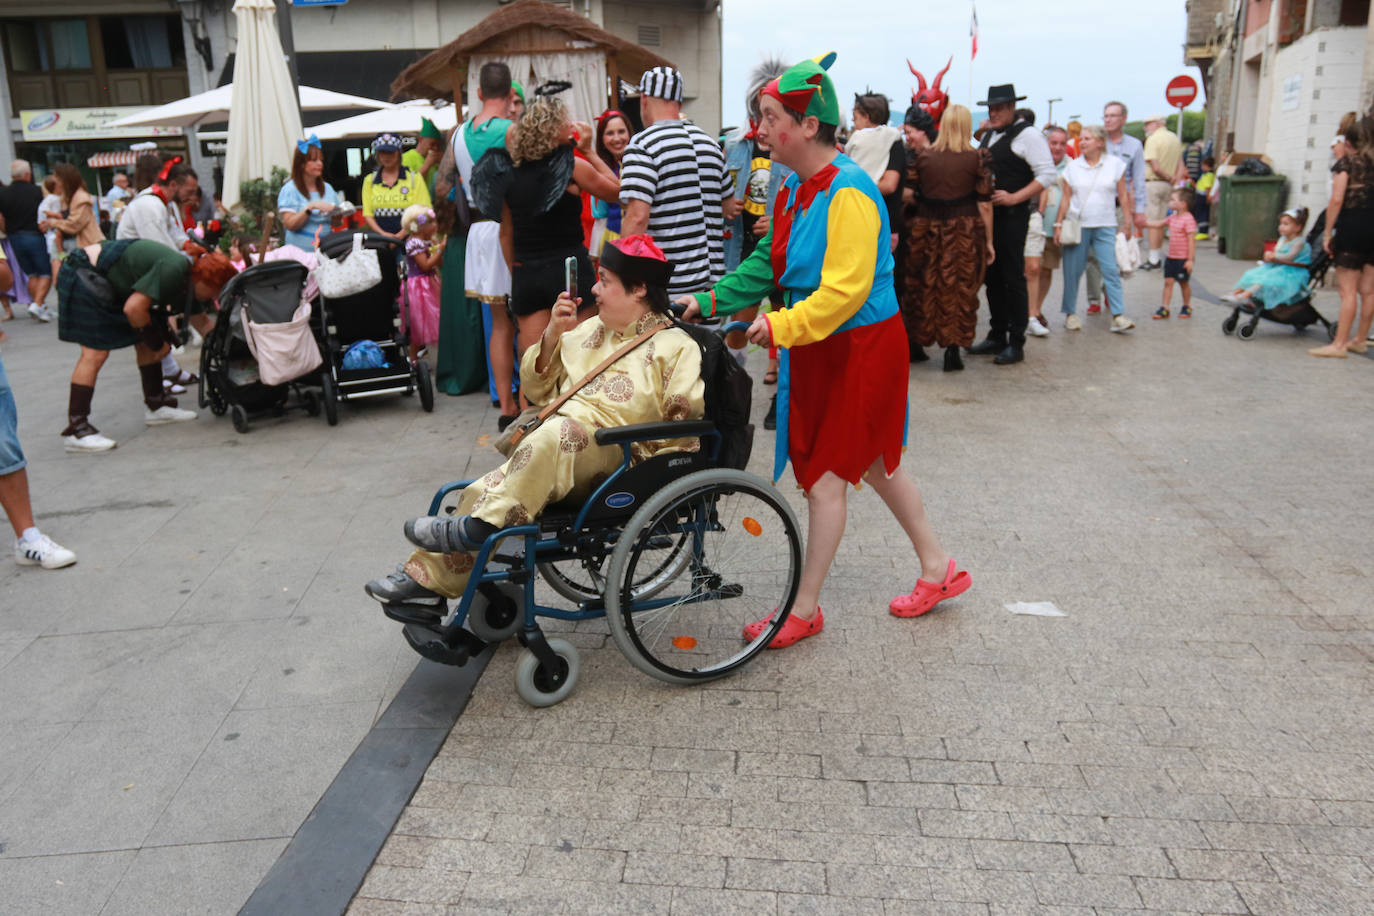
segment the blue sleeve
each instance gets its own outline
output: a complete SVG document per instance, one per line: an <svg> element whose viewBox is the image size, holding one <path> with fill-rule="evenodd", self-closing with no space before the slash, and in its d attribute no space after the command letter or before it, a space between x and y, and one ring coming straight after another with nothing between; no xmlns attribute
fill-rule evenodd
<svg viewBox="0 0 1374 916"><path fill-rule="evenodd" d="M300 212L307 202L296 187L294 182L289 181L282 186L277 199L277 207L278 211Z"/></svg>
<svg viewBox="0 0 1374 916"><path fill-rule="evenodd" d="M1142 145L1135 150L1131 161L1132 189L1135 201L1135 213L1143 213L1146 206L1146 182L1145 175L1146 167Z"/></svg>

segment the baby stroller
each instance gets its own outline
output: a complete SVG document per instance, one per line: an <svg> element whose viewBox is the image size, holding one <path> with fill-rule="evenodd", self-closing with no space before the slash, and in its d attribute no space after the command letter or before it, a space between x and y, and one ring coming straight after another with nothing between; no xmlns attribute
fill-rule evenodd
<svg viewBox="0 0 1374 916"><path fill-rule="evenodd" d="M1303 296L1297 301L1269 308L1258 298L1235 304L1232 313L1223 320L1222 327L1223 333L1229 335L1233 333L1241 340L1251 340L1261 319L1292 327L1298 333L1315 323L1325 327L1329 341L1335 339L1336 325L1320 314L1312 304L1311 299L1317 288L1324 284L1325 276L1331 264L1331 258L1322 247L1323 219L1319 219L1307 236L1307 242L1314 255L1308 269L1308 282ZM1252 316L1246 323L1240 324L1241 314Z"/></svg>
<svg viewBox="0 0 1374 916"><path fill-rule="evenodd" d="M381 265L381 282L370 289L340 299L330 299L321 294L315 328L326 361L321 376L323 408L329 425L338 424L338 402L392 394L418 394L423 410L432 412L434 405L434 389L429 365L421 359L412 366L408 354L408 341L399 326L398 298L405 294L404 276L397 262L401 241L374 233L363 233L363 249L376 251ZM381 365L371 368L345 368L343 359L350 347L361 342L372 342L382 353ZM320 240L320 257L339 258L352 248L354 232L334 232Z"/></svg>
<svg viewBox="0 0 1374 916"><path fill-rule="evenodd" d="M230 280L221 291L218 321L204 342L201 353L198 403L218 416L229 412L236 432L247 433L250 415L270 412L276 415L283 413L293 393L297 394L297 404L313 416L320 412L319 398L313 390L301 392L300 383L315 377L316 369L310 369L297 378L274 384L264 382L264 370L250 348L244 325L249 320L259 325L289 324L299 307L309 270L296 262L279 261L249 266ZM309 348L316 346L312 336L302 342ZM301 328L302 333L309 335L309 329Z"/></svg>
<svg viewBox="0 0 1374 916"><path fill-rule="evenodd" d="M613 640L633 667L670 684L691 685L726 676L756 659L784 624L800 583L801 537L795 513L771 483L744 471L752 444L748 379L728 355L720 338L701 326L679 325L702 346L707 419L655 422L595 430L596 443L622 449L621 465L584 500L549 505L535 521L494 532L479 549L468 584L451 615L445 607L439 620L410 613L403 605L384 605L384 613L404 624L404 638L420 656L448 665L462 665L488 645L516 635L523 647L514 672L517 694L531 706L544 707L563 701L575 687L580 669L578 650L566 639L545 637L538 618L577 621L606 617ZM700 451L663 453L632 465L634 443L682 437L701 437ZM453 514L468 480L441 486L430 503L429 515ZM540 578L572 607L545 606L537 601L535 587ZM744 625L772 615L774 620L754 639L742 638ZM747 327L738 321L721 330Z"/></svg>

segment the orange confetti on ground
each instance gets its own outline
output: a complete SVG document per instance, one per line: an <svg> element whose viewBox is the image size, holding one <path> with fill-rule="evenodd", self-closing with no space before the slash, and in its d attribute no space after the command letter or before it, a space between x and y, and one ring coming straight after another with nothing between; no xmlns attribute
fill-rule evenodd
<svg viewBox="0 0 1374 916"><path fill-rule="evenodd" d="M695 648L697 644L697 640L690 636L680 636L672 638L672 645L677 649L686 651Z"/></svg>
<svg viewBox="0 0 1374 916"><path fill-rule="evenodd" d="M742 522L744 529L753 536L759 536L762 532L762 526L758 521L751 517L745 517Z"/></svg>

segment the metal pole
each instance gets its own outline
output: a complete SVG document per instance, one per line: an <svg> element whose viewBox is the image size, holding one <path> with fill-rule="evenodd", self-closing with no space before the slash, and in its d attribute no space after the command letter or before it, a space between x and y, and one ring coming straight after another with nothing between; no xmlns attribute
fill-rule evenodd
<svg viewBox="0 0 1374 916"><path fill-rule="evenodd" d="M1058 101L1063 101L1062 97L1057 98L1052 98L1048 99L1048 104L1047 121L1046 126L1052 125L1054 123L1052 114L1053 108L1053 104Z"/></svg>
<svg viewBox="0 0 1374 916"><path fill-rule="evenodd" d="M293 97L296 101L298 118L300 120L300 85L297 67L291 18L291 0L275 0L277 22L280 40L286 61L293 89Z"/></svg>

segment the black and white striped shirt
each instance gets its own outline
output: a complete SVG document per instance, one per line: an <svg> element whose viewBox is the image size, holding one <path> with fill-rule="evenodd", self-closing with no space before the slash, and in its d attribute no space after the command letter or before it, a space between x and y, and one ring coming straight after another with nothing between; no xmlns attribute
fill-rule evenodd
<svg viewBox="0 0 1374 916"><path fill-rule="evenodd" d="M620 199L623 207L634 199L650 204L648 232L675 267L669 290L674 295L707 289L724 274L722 203L734 190L727 176L722 150L713 138L690 122L673 120L658 122L634 137L624 153L620 178Z"/></svg>

